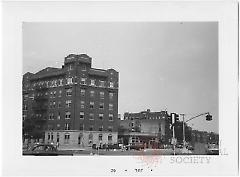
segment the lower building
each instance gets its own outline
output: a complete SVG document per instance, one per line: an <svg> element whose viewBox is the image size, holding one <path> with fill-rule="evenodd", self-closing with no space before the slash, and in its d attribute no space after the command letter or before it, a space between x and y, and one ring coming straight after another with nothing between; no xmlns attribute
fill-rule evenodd
<svg viewBox="0 0 240 177"><path fill-rule="evenodd" d="M158 147L164 144L170 143L169 142L170 133L169 129L169 125L168 121L166 121L168 117L168 115L167 111L156 112L152 112L149 110L145 111L143 111L139 113L125 113L124 116L124 120L119 120L119 130L118 130L120 142L121 142L125 145L132 145L137 144L139 143L143 145L147 148Z"/></svg>

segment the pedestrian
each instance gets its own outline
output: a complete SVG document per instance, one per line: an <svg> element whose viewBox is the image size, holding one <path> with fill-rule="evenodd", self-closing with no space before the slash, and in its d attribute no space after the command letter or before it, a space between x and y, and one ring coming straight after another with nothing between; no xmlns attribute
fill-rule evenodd
<svg viewBox="0 0 240 177"><path fill-rule="evenodd" d="M106 147L106 151L108 151L108 145L106 143L105 149Z"/></svg>

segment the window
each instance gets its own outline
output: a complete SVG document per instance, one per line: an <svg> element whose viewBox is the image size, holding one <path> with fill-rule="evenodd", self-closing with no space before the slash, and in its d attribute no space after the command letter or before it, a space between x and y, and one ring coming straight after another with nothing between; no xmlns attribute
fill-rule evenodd
<svg viewBox="0 0 240 177"><path fill-rule="evenodd" d="M59 86L63 86L63 79L59 79Z"/></svg>
<svg viewBox="0 0 240 177"><path fill-rule="evenodd" d="M53 133L51 133L51 140L53 140Z"/></svg>
<svg viewBox="0 0 240 177"><path fill-rule="evenodd" d="M56 104L56 102L54 100L52 103L52 108L55 108Z"/></svg>
<svg viewBox="0 0 240 177"><path fill-rule="evenodd" d="M66 92L66 96L72 96L72 89L67 89Z"/></svg>
<svg viewBox="0 0 240 177"><path fill-rule="evenodd" d="M109 110L113 110L113 104L109 104Z"/></svg>
<svg viewBox="0 0 240 177"><path fill-rule="evenodd" d="M109 132L112 132L113 128L112 126L109 126L108 129Z"/></svg>
<svg viewBox="0 0 240 177"><path fill-rule="evenodd" d="M70 136L71 135L67 133L67 134L64 135L64 143L68 144L69 142Z"/></svg>
<svg viewBox="0 0 240 177"><path fill-rule="evenodd" d="M99 131L103 131L103 126L100 126L99 129Z"/></svg>
<svg viewBox="0 0 240 177"><path fill-rule="evenodd" d="M89 144L92 144L93 138L93 134L91 132L88 137L89 141Z"/></svg>
<svg viewBox="0 0 240 177"><path fill-rule="evenodd" d="M89 120L94 120L94 115L95 114L91 113L89 115Z"/></svg>
<svg viewBox="0 0 240 177"><path fill-rule="evenodd" d="M90 97L94 97L95 92L92 90L90 92Z"/></svg>
<svg viewBox="0 0 240 177"><path fill-rule="evenodd" d="M108 136L108 141L112 141L112 135L110 133Z"/></svg>
<svg viewBox="0 0 240 177"><path fill-rule="evenodd" d="M100 99L104 99L104 92L100 92Z"/></svg>
<svg viewBox="0 0 240 177"><path fill-rule="evenodd" d="M102 141L102 136L104 135L100 134L99 135L98 137L99 141Z"/></svg>
<svg viewBox="0 0 240 177"><path fill-rule="evenodd" d="M50 140L50 133L48 133L48 140Z"/></svg>
<svg viewBox="0 0 240 177"><path fill-rule="evenodd" d="M81 101L80 104L81 102L81 109L85 109L84 108L85 101Z"/></svg>
<svg viewBox="0 0 240 177"><path fill-rule="evenodd" d="M23 107L23 110L27 110L27 106L26 103Z"/></svg>
<svg viewBox="0 0 240 177"><path fill-rule="evenodd" d="M32 100L34 100L35 96L34 92L31 97L28 97Z"/></svg>
<svg viewBox="0 0 240 177"><path fill-rule="evenodd" d="M84 119L84 112L80 112L80 119Z"/></svg>
<svg viewBox="0 0 240 177"><path fill-rule="evenodd" d="M104 109L104 103L99 103L99 109Z"/></svg>
<svg viewBox="0 0 240 177"><path fill-rule="evenodd" d="M71 64L68 66L68 71L72 70L73 68Z"/></svg>
<svg viewBox="0 0 240 177"><path fill-rule="evenodd" d="M70 128L69 123L65 123L65 130L70 130Z"/></svg>
<svg viewBox="0 0 240 177"><path fill-rule="evenodd" d="M56 95L56 91L54 91L53 93L53 97L54 99Z"/></svg>
<svg viewBox="0 0 240 177"><path fill-rule="evenodd" d="M61 117L60 116L60 112L58 112L57 120L58 119L59 121Z"/></svg>
<svg viewBox="0 0 240 177"><path fill-rule="evenodd" d="M61 108L61 101L59 101L58 104L58 108Z"/></svg>
<svg viewBox="0 0 240 177"><path fill-rule="evenodd" d="M71 107L72 100L66 100L66 107L69 108Z"/></svg>
<svg viewBox="0 0 240 177"><path fill-rule="evenodd" d="M109 114L109 121L113 121L113 114Z"/></svg>
<svg viewBox="0 0 240 177"><path fill-rule="evenodd" d="M103 120L103 114L101 114L103 113L99 114L99 119L102 120Z"/></svg>
<svg viewBox="0 0 240 177"><path fill-rule="evenodd" d="M85 89L81 89L81 90L80 93L81 91L81 96L85 96Z"/></svg>
<svg viewBox="0 0 240 177"><path fill-rule="evenodd" d="M54 120L54 115L55 114L51 113L49 115L49 120Z"/></svg>
<svg viewBox="0 0 240 177"><path fill-rule="evenodd" d="M67 111L65 114L65 119L70 119L71 117L71 112Z"/></svg>
<svg viewBox="0 0 240 177"><path fill-rule="evenodd" d="M49 88L49 82L51 81L46 81L46 87Z"/></svg>
<svg viewBox="0 0 240 177"><path fill-rule="evenodd" d="M90 109L93 109L94 107L94 102L90 102Z"/></svg>
<svg viewBox="0 0 240 177"><path fill-rule="evenodd" d="M62 95L62 90L59 90L59 97L63 96Z"/></svg>
<svg viewBox="0 0 240 177"><path fill-rule="evenodd" d="M113 82L109 82L110 89L111 88L115 87L114 86L114 83Z"/></svg>
<svg viewBox="0 0 240 177"><path fill-rule="evenodd" d="M26 120L27 115L23 115L22 117L24 122L25 118Z"/></svg>
<svg viewBox="0 0 240 177"><path fill-rule="evenodd" d="M53 87L54 83L54 81L50 81L50 87Z"/></svg>
<svg viewBox="0 0 240 177"><path fill-rule="evenodd" d="M57 87L57 80L54 80L53 83L53 87Z"/></svg>
<svg viewBox="0 0 240 177"><path fill-rule="evenodd" d="M86 71L86 65L82 65L82 71Z"/></svg>
<svg viewBox="0 0 240 177"><path fill-rule="evenodd" d="M93 125L90 125L89 127L89 131L93 131Z"/></svg>
<svg viewBox="0 0 240 177"><path fill-rule="evenodd" d="M24 100L27 100L28 98L28 94L25 94L24 96Z"/></svg>
<svg viewBox="0 0 240 177"><path fill-rule="evenodd" d="M114 94L110 92L109 95L109 99L112 100L113 98L113 96Z"/></svg>
<svg viewBox="0 0 240 177"><path fill-rule="evenodd" d="M105 81L101 81L100 79L99 83L99 87L104 87L105 85Z"/></svg>
<svg viewBox="0 0 240 177"><path fill-rule="evenodd" d="M73 84L73 78L69 77L71 78L67 78L67 85Z"/></svg>
<svg viewBox="0 0 240 177"><path fill-rule="evenodd" d="M80 124L79 126L79 130L84 130L84 124Z"/></svg>
<svg viewBox="0 0 240 177"><path fill-rule="evenodd" d="M85 85L86 85L86 78L81 78L80 84Z"/></svg>
<svg viewBox="0 0 240 177"><path fill-rule="evenodd" d="M59 133L57 133L57 142L59 142ZM59 125L59 124L58 124ZM60 127L60 126L59 126Z"/></svg>
<svg viewBox="0 0 240 177"><path fill-rule="evenodd" d="M95 86L95 81L96 80L92 79L91 78L90 83L91 86Z"/></svg>

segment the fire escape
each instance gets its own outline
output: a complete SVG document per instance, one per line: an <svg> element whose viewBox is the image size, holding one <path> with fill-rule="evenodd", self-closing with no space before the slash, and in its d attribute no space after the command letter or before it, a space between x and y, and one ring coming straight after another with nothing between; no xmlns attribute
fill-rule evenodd
<svg viewBox="0 0 240 177"><path fill-rule="evenodd" d="M35 127L36 137L40 139L44 139L44 132L46 128L47 117L48 103L48 97L47 93L48 89L45 85L40 85L42 86L36 86L35 89L35 94L34 101L32 107L32 109L34 114L33 118L35 123Z"/></svg>

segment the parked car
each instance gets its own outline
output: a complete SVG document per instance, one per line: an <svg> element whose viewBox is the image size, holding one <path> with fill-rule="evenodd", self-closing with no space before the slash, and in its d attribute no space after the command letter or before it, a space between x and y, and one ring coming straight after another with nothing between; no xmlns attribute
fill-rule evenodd
<svg viewBox="0 0 240 177"><path fill-rule="evenodd" d="M194 147L190 145L188 145L185 147L189 150L192 150L193 152L194 148Z"/></svg>
<svg viewBox="0 0 240 177"><path fill-rule="evenodd" d="M176 148L183 148L183 144L178 144L177 143Z"/></svg>
<svg viewBox="0 0 240 177"><path fill-rule="evenodd" d="M207 155L219 155L219 149L208 149L207 151Z"/></svg>
<svg viewBox="0 0 240 177"><path fill-rule="evenodd" d="M216 144L209 144L207 150L206 151L207 155L219 155L219 146Z"/></svg>
<svg viewBox="0 0 240 177"><path fill-rule="evenodd" d="M126 147L131 149L138 150L144 149L144 145L140 143L134 143L136 144L127 145Z"/></svg>
<svg viewBox="0 0 240 177"><path fill-rule="evenodd" d="M67 155L74 155L71 152L67 151L61 151L57 150L57 149L54 145L50 144L35 144L26 151L23 151L23 155L27 155L42 156L50 156Z"/></svg>
<svg viewBox="0 0 240 177"><path fill-rule="evenodd" d="M121 147L117 144L110 144L112 145L108 145L109 149L121 149Z"/></svg>

